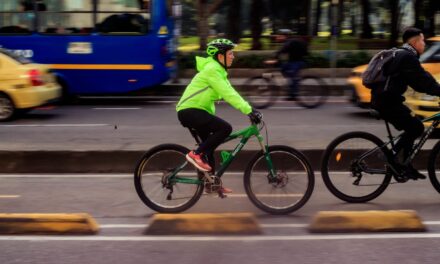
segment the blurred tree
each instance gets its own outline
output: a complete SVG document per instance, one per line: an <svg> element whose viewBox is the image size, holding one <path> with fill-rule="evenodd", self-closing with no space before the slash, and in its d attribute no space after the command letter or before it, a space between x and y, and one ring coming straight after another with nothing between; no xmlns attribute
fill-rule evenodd
<svg viewBox="0 0 440 264"><path fill-rule="evenodd" d="M258 50L262 49L262 45L261 40L260 40L263 29L261 21L264 15L265 6L263 0L252 0L251 4L250 13L250 26L251 30L252 44L251 49L254 50Z"/></svg>
<svg viewBox="0 0 440 264"><path fill-rule="evenodd" d="M414 26L421 29L423 28L423 21L421 17L422 17L422 7L424 0L414 0L414 6L413 4L415 15L415 21Z"/></svg>
<svg viewBox="0 0 440 264"><path fill-rule="evenodd" d="M373 38L372 29L372 25L371 27L369 16L371 7L370 4L369 0L361 0L362 12L362 29L361 38L368 39L369 39Z"/></svg>
<svg viewBox="0 0 440 264"><path fill-rule="evenodd" d="M319 29L320 20L322 11L321 7L323 0L317 0L316 3L316 20L314 24L313 35L316 36L318 35Z"/></svg>
<svg viewBox="0 0 440 264"><path fill-rule="evenodd" d="M199 49L202 50L206 49L207 40L209 33L209 26L208 19L218 8L221 4L222 4L223 0L215 0L211 1L205 0L197 0L196 3L197 12L198 16L198 36L200 37L199 42Z"/></svg>
<svg viewBox="0 0 440 264"><path fill-rule="evenodd" d="M227 37L233 41L235 43L239 43L241 36L241 0L230 0L226 3L228 6L228 13L227 17L228 17L227 21L228 21L226 33Z"/></svg>
<svg viewBox="0 0 440 264"><path fill-rule="evenodd" d="M310 9L312 8L311 1L309 0L301 0L298 4L297 6L301 7L299 8L297 7L298 12L297 21L297 31L298 35L300 35L304 36L309 35L308 28L309 28L310 20L310 13L311 15Z"/></svg>
<svg viewBox="0 0 440 264"><path fill-rule="evenodd" d="M436 23L435 20L436 14L440 9L440 1L436 0L414 0L415 22L414 26L423 30L427 38L435 35L435 27Z"/></svg>
<svg viewBox="0 0 440 264"><path fill-rule="evenodd" d="M425 15L424 32L427 37L431 37L435 35L435 20L436 14L440 9L440 1L438 0L428 0L426 6L428 8L424 9L426 10Z"/></svg>
<svg viewBox="0 0 440 264"><path fill-rule="evenodd" d="M393 47L397 46L397 41L399 37L399 33L401 17L402 15L400 11L399 0L388 0L387 2L389 10L390 10L391 17L390 32L389 44L392 48Z"/></svg>
<svg viewBox="0 0 440 264"><path fill-rule="evenodd" d="M186 0L182 1L182 35L189 36L193 36L197 35L197 13L195 7L195 3L191 0Z"/></svg>

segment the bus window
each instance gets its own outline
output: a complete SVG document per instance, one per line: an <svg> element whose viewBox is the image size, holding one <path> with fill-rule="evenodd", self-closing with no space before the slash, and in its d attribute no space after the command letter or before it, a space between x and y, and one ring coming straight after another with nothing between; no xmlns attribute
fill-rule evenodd
<svg viewBox="0 0 440 264"><path fill-rule="evenodd" d="M98 18L98 23L96 26L98 32L108 34L146 34L148 31L148 22L150 18L150 14L139 4L138 0L119 0L115 1L105 0L99 3L97 12Z"/></svg>
<svg viewBox="0 0 440 264"><path fill-rule="evenodd" d="M2 0L0 3L0 34L28 34L32 31L33 25L34 13L31 7L25 1L13 0Z"/></svg>
<svg viewBox="0 0 440 264"><path fill-rule="evenodd" d="M19 0L0 0L0 47L25 56L36 63L47 64L62 85L66 93L77 95L88 94L108 94L128 92L155 86L166 82L176 71L176 51L174 35L174 19L169 15L168 0L30 0L33 4L33 11L24 11L31 6L24 7L19 5ZM38 7L38 3L44 3L44 7Z"/></svg>
<svg viewBox="0 0 440 264"><path fill-rule="evenodd" d="M47 12L38 12L38 30L40 33L51 34L87 34L91 32L94 25L93 20L93 6L89 0L74 0L76 1L68 0L44 0L47 7Z"/></svg>

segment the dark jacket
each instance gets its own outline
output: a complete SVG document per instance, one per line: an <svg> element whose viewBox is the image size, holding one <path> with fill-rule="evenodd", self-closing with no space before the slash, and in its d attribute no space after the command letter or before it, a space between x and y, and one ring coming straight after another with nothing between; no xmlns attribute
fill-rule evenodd
<svg viewBox="0 0 440 264"><path fill-rule="evenodd" d="M402 106L405 99L403 95L406 91L408 86L419 92L434 95L440 96L440 84L433 78L431 74L424 70L420 63L415 51L405 47L401 47L396 53L396 57L385 66L384 73L392 76L388 87L387 91L381 91L381 89L374 89L371 91L372 99L372 107L379 110L391 109L392 108Z"/></svg>
<svg viewBox="0 0 440 264"><path fill-rule="evenodd" d="M280 50L276 52L276 58L279 60L281 54L288 54L288 58L289 62L302 61L304 60L304 57L308 55L308 49L307 44L306 42L299 39L291 39L284 43L284 44Z"/></svg>

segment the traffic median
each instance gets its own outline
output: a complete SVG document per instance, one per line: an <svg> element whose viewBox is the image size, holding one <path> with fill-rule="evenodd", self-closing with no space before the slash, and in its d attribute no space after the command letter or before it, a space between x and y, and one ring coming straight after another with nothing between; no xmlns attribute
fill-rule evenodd
<svg viewBox="0 0 440 264"><path fill-rule="evenodd" d="M309 227L309 231L313 233L339 233L362 232L423 232L427 230L425 226L416 212L412 210L391 210L387 211L373 210L368 211L319 211L314 217Z"/></svg>
<svg viewBox="0 0 440 264"><path fill-rule="evenodd" d="M0 214L0 234L4 235L17 234L22 234L24 235L29 234L52 235L91 235L95 234L99 231L99 227L96 221L87 213L74 213L70 214L56 213L47 213L43 214L39 213L8 213L6 214Z"/></svg>
<svg viewBox="0 0 440 264"><path fill-rule="evenodd" d="M256 235L261 234L261 230L255 216L250 213L225 213L221 214L205 213L201 213L197 214L155 214L151 223L145 232L148 235Z"/></svg>

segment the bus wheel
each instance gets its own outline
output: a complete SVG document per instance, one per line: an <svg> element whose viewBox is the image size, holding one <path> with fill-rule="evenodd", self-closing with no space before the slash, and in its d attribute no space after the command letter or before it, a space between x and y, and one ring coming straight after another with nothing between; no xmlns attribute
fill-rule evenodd
<svg viewBox="0 0 440 264"><path fill-rule="evenodd" d="M74 102L76 98L77 97L69 93L68 86L66 82L61 78L57 78L57 82L61 87L62 89L62 93L60 101L61 104L68 104Z"/></svg>

